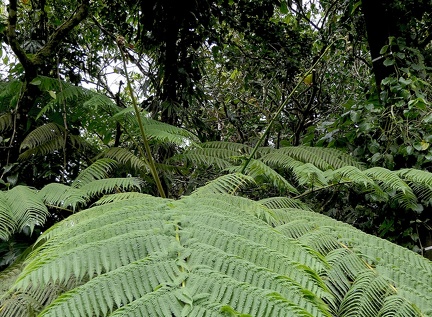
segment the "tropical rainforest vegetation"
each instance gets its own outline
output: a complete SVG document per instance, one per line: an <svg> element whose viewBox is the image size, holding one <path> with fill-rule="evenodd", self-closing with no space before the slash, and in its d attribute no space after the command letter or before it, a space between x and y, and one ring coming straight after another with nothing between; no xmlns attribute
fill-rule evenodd
<svg viewBox="0 0 432 317"><path fill-rule="evenodd" d="M432 124L432 40L431 1L371 0L205 0L199 1L1 0L0 13L0 316L432 316Z"/></svg>

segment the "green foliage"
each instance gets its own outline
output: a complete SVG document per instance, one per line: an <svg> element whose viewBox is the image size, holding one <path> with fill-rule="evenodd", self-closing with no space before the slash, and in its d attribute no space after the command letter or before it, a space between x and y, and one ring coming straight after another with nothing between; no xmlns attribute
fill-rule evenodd
<svg viewBox="0 0 432 317"><path fill-rule="evenodd" d="M8 240L10 236L16 232L27 230L31 234L35 227L43 225L48 215L48 210L41 200L38 196L36 191L25 186L17 186L6 192L0 190L0 239L4 240Z"/></svg>
<svg viewBox="0 0 432 317"><path fill-rule="evenodd" d="M7 241L14 234L23 231L27 231L30 236L36 226L42 227L45 223L49 214L48 207L50 208L74 211L80 207L84 207L97 198L109 193L125 191L139 190L141 186L141 181L137 178L107 178L111 170L118 165L115 161L108 159L100 159L81 172L71 186L59 183L51 183L45 186L40 190L32 189L26 186L18 185L7 191L0 191L0 239Z"/></svg>
<svg viewBox="0 0 432 317"><path fill-rule="evenodd" d="M207 190L204 195L196 193L177 201L145 196L110 203L84 210L55 225L40 237L35 249L26 259L21 273L1 299L0 316L37 314L41 316L107 316L159 316L246 315L257 316L272 315L285 316L388 316L397 312L400 316L431 316L430 304L432 291L432 266L430 262L412 252L386 241L363 233L350 226L307 210L288 208L271 208L260 203L222 193L214 194Z"/></svg>

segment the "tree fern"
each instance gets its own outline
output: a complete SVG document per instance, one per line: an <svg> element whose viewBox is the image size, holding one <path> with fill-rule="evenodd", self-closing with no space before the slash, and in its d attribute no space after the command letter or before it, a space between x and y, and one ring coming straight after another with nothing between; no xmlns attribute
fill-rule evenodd
<svg viewBox="0 0 432 317"><path fill-rule="evenodd" d="M251 153L253 149L253 148L247 145L233 142L212 141L214 142L206 142L201 144L201 147L211 149L209 148L218 149L232 151L236 153L238 154L236 155L246 155Z"/></svg>
<svg viewBox="0 0 432 317"><path fill-rule="evenodd" d="M183 147L191 145L198 141L197 137L193 134L185 129L155 120L149 117L145 111L140 114L145 134L149 136L149 138L154 140L159 143L171 143ZM118 120L121 122L126 122L128 126L138 129L138 124L136 118L136 113L133 107L127 108L117 112L113 117L114 120Z"/></svg>
<svg viewBox="0 0 432 317"><path fill-rule="evenodd" d="M79 186L72 186L56 183L52 183L47 185L38 192L38 195L43 202L45 204L51 207L55 207L76 210L78 206L83 207L91 200L97 197L114 192L118 192L139 190L142 182L137 178L128 177L130 178L110 178L93 180Z"/></svg>
<svg viewBox="0 0 432 317"><path fill-rule="evenodd" d="M25 159L33 155L42 156L63 149L64 145L65 132L65 128L55 123L49 123L38 127L31 131L26 137L21 144L20 149L25 151L20 154L20 160ZM68 134L68 141L76 148L83 148L87 147L86 141L79 136Z"/></svg>
<svg viewBox="0 0 432 317"><path fill-rule="evenodd" d="M289 147L283 147L277 150L276 149L276 153L288 156L296 160L306 163L311 163L322 170L331 169L336 169L345 166L349 165L359 167L363 165L357 161L350 156L340 151L334 149L326 148L315 147L299 146L291 146Z"/></svg>
<svg viewBox="0 0 432 317"><path fill-rule="evenodd" d="M214 151L209 151L209 149L195 149L190 151L186 150L185 152L175 156L168 161L171 162L178 160L181 160L189 162L196 166L212 166L216 167L220 169L225 169L232 166L234 164L230 161L234 158L237 153L229 152L224 151L225 153L221 155L215 155Z"/></svg>
<svg viewBox="0 0 432 317"><path fill-rule="evenodd" d="M32 149L43 144L48 142L52 140L55 140L63 138L64 128L54 123L49 123L44 125L37 128L28 134L26 138L23 141L20 147L21 150L28 148ZM46 151L41 151L45 154L59 148L57 145L54 149L49 149Z"/></svg>
<svg viewBox="0 0 432 317"><path fill-rule="evenodd" d="M145 194L137 192L121 192L123 193L109 194L105 195L98 200L95 204L96 205L101 205L113 202L116 202L130 199L135 198L139 198L144 196L148 196Z"/></svg>
<svg viewBox="0 0 432 317"><path fill-rule="evenodd" d="M80 173L72 183L72 187L79 188L95 180L103 179L108 177L109 175L117 165L116 161L108 158L103 158L97 160L88 167L82 171Z"/></svg>
<svg viewBox="0 0 432 317"><path fill-rule="evenodd" d="M212 316L247 314L253 316L396 316L432 316L430 305L432 290L432 263L412 252L378 238L367 235L352 227L322 215L300 209L278 208L278 212L258 202L225 194L212 194L208 189L176 201L146 196L104 204L75 214L54 226L41 236L34 250L27 258L23 271L1 300L0 316L30 315L33 311L40 316ZM276 214L281 216L277 225L272 224ZM260 217L259 213L268 213L271 217Z"/></svg>
<svg viewBox="0 0 432 317"><path fill-rule="evenodd" d="M325 176L323 172L314 165L310 163L306 163L298 166L293 169L293 173L299 184L304 186L313 188L316 187L321 187L327 185L327 181Z"/></svg>
<svg viewBox="0 0 432 317"><path fill-rule="evenodd" d="M244 172L247 175L251 176L257 183L268 182L273 185L281 191L285 191L291 193L298 193L298 190L292 185L282 176L270 167L259 160L252 159ZM240 172L242 168L241 166L234 166L236 167L227 168L228 171L233 172Z"/></svg>
<svg viewBox="0 0 432 317"><path fill-rule="evenodd" d="M46 207L38 197L35 191L25 186L17 186L6 192L0 191L0 239L6 240L14 233L27 229L31 233L36 225L42 225L45 221L48 214L48 211Z"/></svg>
<svg viewBox="0 0 432 317"><path fill-rule="evenodd" d="M428 200L432 197L432 174L420 170L412 169L403 169L395 173L400 177L412 186L417 194L423 199Z"/></svg>
<svg viewBox="0 0 432 317"><path fill-rule="evenodd" d="M211 193L225 193L234 194L240 189L254 182L253 178L249 176L239 173L231 173L226 175L221 176L201 187L196 190L195 193L204 193L202 194Z"/></svg>
<svg viewBox="0 0 432 317"><path fill-rule="evenodd" d="M399 171L393 171L380 167L376 167L365 170L362 164L356 161L350 156L334 149L301 146L297 147L284 147L279 149L261 148L257 150L255 159L251 159L244 173L254 178L257 183L269 182L280 189L286 190L288 194L297 194L303 195L336 186L344 186L360 193L369 193L369 197L375 201L383 201L396 203L403 208L417 210L419 201L428 201L432 196L432 176L429 172L412 169L406 169ZM233 172L238 172L243 170L244 157L253 150L246 145L228 142L215 142L202 143L199 147L193 147L180 154L173 157L171 161L183 160L196 166L206 166L211 165L222 170Z"/></svg>
<svg viewBox="0 0 432 317"><path fill-rule="evenodd" d="M113 159L117 161L122 164L128 165L134 169L140 171L144 170L149 172L149 167L145 160L137 156L129 150L124 148L112 147L105 150L99 155L104 157Z"/></svg>

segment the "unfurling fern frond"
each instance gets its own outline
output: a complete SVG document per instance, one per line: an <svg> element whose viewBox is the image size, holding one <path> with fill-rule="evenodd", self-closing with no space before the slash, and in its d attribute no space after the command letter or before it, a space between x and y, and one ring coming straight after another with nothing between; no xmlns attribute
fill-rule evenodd
<svg viewBox="0 0 432 317"><path fill-rule="evenodd" d="M106 204L82 211L73 215L46 231L27 260L20 276L0 300L0 316L26 316L34 313L41 317L56 316L70 317L86 316L223 316L228 313L247 316L298 316L321 317L341 316L360 317L393 316L410 317L431 316L430 303L432 299L432 262L410 251L378 238L367 235L352 227L322 215L298 209L286 209L285 221L275 226L272 210L258 203L240 197L209 193L205 195L195 194L177 201L147 196ZM409 289L416 291L407 295Z"/></svg>

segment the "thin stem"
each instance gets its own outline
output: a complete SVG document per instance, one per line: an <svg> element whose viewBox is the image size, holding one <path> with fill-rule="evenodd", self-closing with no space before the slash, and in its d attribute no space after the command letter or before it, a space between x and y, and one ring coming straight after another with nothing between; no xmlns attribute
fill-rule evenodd
<svg viewBox="0 0 432 317"><path fill-rule="evenodd" d="M120 40L118 40L117 43L121 54L127 85L134 109L136 113L138 123L142 139L147 156L147 159L151 173L158 189L159 195L165 199L166 197L163 187L156 169L155 163L151 151L148 140L145 133L141 117L141 113L138 107L137 103L132 87L128 73L127 69L126 60L123 50L123 46Z"/></svg>
<svg viewBox="0 0 432 317"><path fill-rule="evenodd" d="M292 90L285 100L280 106L277 110L273 117L268 124L264 132L261 137L256 144L253 150L247 159L241 170L241 172L243 175L247 167L256 153L258 149L264 140L267 134L270 130L273 124L279 116L281 112L296 91L297 89L304 80L313 70L325 55L330 48L335 42L334 42L329 45L310 68L309 70L305 72L296 85Z"/></svg>
<svg viewBox="0 0 432 317"><path fill-rule="evenodd" d="M66 101L64 97L62 99L62 104L63 110L62 108L62 113L64 128L63 152L63 172L61 176L61 180L63 183L65 179L65 175L67 167L67 148L66 150L67 145L68 131L67 116ZM62 82L60 76L59 65L60 63L58 55L57 58L57 77L59 84L59 92L63 94L63 87Z"/></svg>

